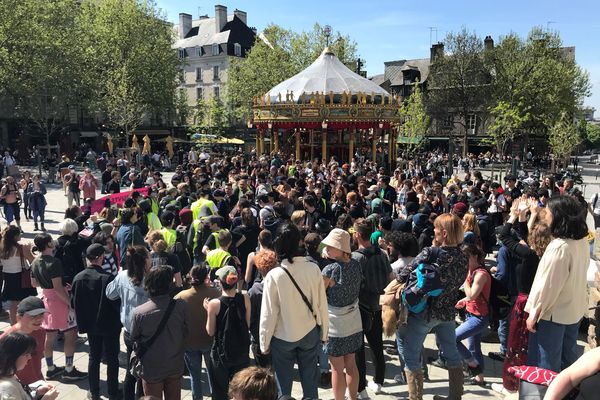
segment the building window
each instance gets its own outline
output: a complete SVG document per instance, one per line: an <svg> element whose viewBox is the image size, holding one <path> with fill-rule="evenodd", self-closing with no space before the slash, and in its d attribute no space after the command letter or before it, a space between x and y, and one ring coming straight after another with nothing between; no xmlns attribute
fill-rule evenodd
<svg viewBox="0 0 600 400"><path fill-rule="evenodd" d="M202 100L203 98L203 88L199 87L197 88L196 89L196 94L197 100Z"/></svg>
<svg viewBox="0 0 600 400"><path fill-rule="evenodd" d="M203 49L202 47L198 47L197 49L196 47L196 53L197 57L201 57L203 54Z"/></svg>
<svg viewBox="0 0 600 400"><path fill-rule="evenodd" d="M219 81L219 66L214 66L213 69L213 80L215 81Z"/></svg>
<svg viewBox="0 0 600 400"><path fill-rule="evenodd" d="M217 44L213 44L212 47L212 55L214 56L219 55L220 51L219 45Z"/></svg>
<svg viewBox="0 0 600 400"><path fill-rule="evenodd" d="M202 69L199 67L197 67L196 70L196 80L197 82L201 82L202 80Z"/></svg>
<svg viewBox="0 0 600 400"><path fill-rule="evenodd" d="M213 89L213 94L215 99L218 99L220 96L220 88L219 86L215 86Z"/></svg>
<svg viewBox="0 0 600 400"><path fill-rule="evenodd" d="M182 59L186 57L186 53L185 49L178 49L178 55L179 59Z"/></svg>
<svg viewBox="0 0 600 400"><path fill-rule="evenodd" d="M443 127L447 129L449 129L453 128L454 124L454 119L452 115L450 113L443 121Z"/></svg>
<svg viewBox="0 0 600 400"><path fill-rule="evenodd" d="M238 57L241 57L242 55L242 49L240 44L239 43L235 43L234 46L234 55Z"/></svg>
<svg viewBox="0 0 600 400"><path fill-rule="evenodd" d="M469 134L475 134L476 127L477 123L477 116L472 114L471 114L467 116L467 129Z"/></svg>

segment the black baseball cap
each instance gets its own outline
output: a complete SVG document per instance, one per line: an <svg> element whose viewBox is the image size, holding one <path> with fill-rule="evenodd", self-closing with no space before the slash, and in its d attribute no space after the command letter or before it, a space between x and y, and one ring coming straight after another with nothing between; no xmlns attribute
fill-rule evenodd
<svg viewBox="0 0 600 400"><path fill-rule="evenodd" d="M31 316L37 316L48 312L45 307L43 301L39 298L35 296L29 296L22 300L18 305L17 309L17 313L21 315L27 314Z"/></svg>
<svg viewBox="0 0 600 400"><path fill-rule="evenodd" d="M104 255L105 251L105 247L102 245L98 243L94 243L87 248L86 253L86 258L89 260L94 260Z"/></svg>

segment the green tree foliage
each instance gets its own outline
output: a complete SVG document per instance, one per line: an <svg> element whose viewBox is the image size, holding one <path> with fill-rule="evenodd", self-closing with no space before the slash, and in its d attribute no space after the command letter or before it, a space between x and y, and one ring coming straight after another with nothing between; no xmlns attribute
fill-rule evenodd
<svg viewBox="0 0 600 400"><path fill-rule="evenodd" d="M499 154L506 154L509 145L519 134L519 128L521 128L528 115L521 116L518 108L505 101L499 101L491 110L493 121L488 128L488 135L487 142L496 146Z"/></svg>
<svg viewBox="0 0 600 400"><path fill-rule="evenodd" d="M176 124L180 126L184 126L188 124L188 120L191 112L191 108L188 103L188 97L187 99L186 89L181 88L177 91L175 101L175 108L177 116L176 120Z"/></svg>
<svg viewBox="0 0 600 400"><path fill-rule="evenodd" d="M560 117L560 118L555 124L551 126L548 132L548 141L553 153L557 159L566 160L581 142L582 138L574 123L573 119L567 112L563 112Z"/></svg>
<svg viewBox="0 0 600 400"><path fill-rule="evenodd" d="M504 36L488 55L487 60L494 77L493 108L502 102L507 104L520 120L519 128L543 131L556 124L564 111L572 115L589 93L590 88L588 75L576 64L574 55L565 50L558 32L550 32L537 27L531 31L525 40L513 33Z"/></svg>
<svg viewBox="0 0 600 400"><path fill-rule="evenodd" d="M413 92L400 108L399 112L403 120L402 124L399 128L399 137L408 138L406 145L408 150L416 151L425 143L424 139L430 124L430 119L424 104L421 86L418 80L415 84L415 89Z"/></svg>
<svg viewBox="0 0 600 400"><path fill-rule="evenodd" d="M83 97L85 88L82 77L84 62L80 44L80 32L76 23L80 10L75 1L71 0L39 1L33 0L1 0L0 5L0 90L0 95L14 104L16 116L30 123L34 129L44 134L47 144L56 132L68 125L68 111Z"/></svg>
<svg viewBox="0 0 600 400"><path fill-rule="evenodd" d="M297 33L273 24L264 29L263 35L266 40L258 38L245 59L234 58L231 65L227 84L228 100L232 107L235 118L242 120L250 120L252 113L252 98L262 96L274 86L300 72L312 63L322 52L326 45L326 38L320 25L315 23L312 30ZM338 58L350 68L355 70L357 44L349 37L338 32L331 35L329 40L330 46Z"/></svg>
<svg viewBox="0 0 600 400"><path fill-rule="evenodd" d="M224 104L220 97L211 96L206 104L204 123L203 122L204 131L209 134L220 136L224 134L226 129L229 125L228 113Z"/></svg>
<svg viewBox="0 0 600 400"><path fill-rule="evenodd" d="M87 82L95 95L90 98L90 105L100 111L104 111L112 124L123 129L127 135L141 123L145 114L152 115L158 118L169 118L168 111L174 110L178 71L180 64L176 53L172 48L174 37L170 25L166 23L164 14L160 12L153 0L88 0L83 2L80 23L81 29L86 32L84 46L87 63Z"/></svg>
<svg viewBox="0 0 600 400"><path fill-rule="evenodd" d="M584 120L580 120L580 127L582 135L593 147L600 147L600 126L593 123L588 122Z"/></svg>
<svg viewBox="0 0 600 400"><path fill-rule="evenodd" d="M474 114L481 118L487 112L487 108L490 101L491 83L491 77L489 69L485 62L483 41L474 33L464 28L459 32L448 34L444 41L444 54L436 55L430 67L429 84L427 96L427 107L430 114L439 121L452 115L455 125L459 126L459 134L463 139L463 152L467 152L467 130L466 121L469 115Z"/></svg>

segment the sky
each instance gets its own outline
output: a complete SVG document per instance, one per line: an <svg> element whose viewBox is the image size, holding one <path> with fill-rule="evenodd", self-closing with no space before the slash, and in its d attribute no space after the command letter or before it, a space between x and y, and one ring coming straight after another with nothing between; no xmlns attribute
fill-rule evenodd
<svg viewBox="0 0 600 400"><path fill-rule="evenodd" d="M204 14L214 17L214 4L221 4L228 7L228 14L232 14L236 8L248 12L248 26L257 28L259 32L272 22L294 31L311 30L315 22L331 26L333 30L348 35L357 42L359 56L366 61L365 68L369 76L384 72L384 61L429 57L430 44L443 40L447 33L460 30L465 27L483 37L490 35L497 42L500 37L512 31L525 37L532 27L539 26L559 32L565 46L576 46L576 62L590 74L592 96L585 99L584 104L597 109L596 118L600 118L600 0L572 0L567 2L554 0L505 0L501 1L433 0L426 2L410 2L395 0L373 0L369 1L345 0L307 0L299 1L277 0L220 0L221 3L196 0L157 0L157 5L166 12L169 22L178 23L178 14L182 12L189 13L195 19Z"/></svg>

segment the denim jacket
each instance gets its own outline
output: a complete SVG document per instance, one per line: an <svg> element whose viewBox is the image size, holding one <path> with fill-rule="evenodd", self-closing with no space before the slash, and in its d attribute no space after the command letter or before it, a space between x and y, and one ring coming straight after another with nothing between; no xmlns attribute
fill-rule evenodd
<svg viewBox="0 0 600 400"><path fill-rule="evenodd" d="M120 319L126 331L130 333L132 328L132 316L134 308L146 302L149 298L147 293L143 288L143 282L138 286L133 285L125 269L117 274L114 280L109 283L106 289L106 295L109 300L115 300L120 299L121 303L120 308Z"/></svg>

